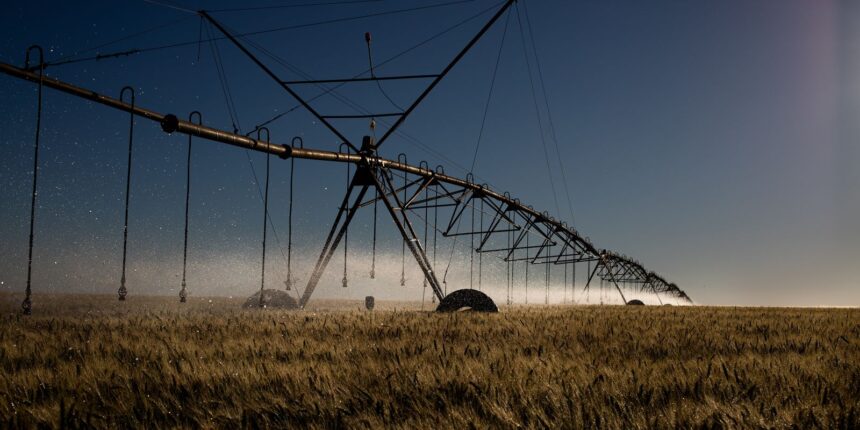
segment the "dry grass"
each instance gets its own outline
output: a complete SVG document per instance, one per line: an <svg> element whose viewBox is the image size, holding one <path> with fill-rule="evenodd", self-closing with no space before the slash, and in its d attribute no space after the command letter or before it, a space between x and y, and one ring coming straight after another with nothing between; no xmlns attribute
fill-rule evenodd
<svg viewBox="0 0 860 430"><path fill-rule="evenodd" d="M123 305L106 296L37 297L34 317L18 316L18 297L0 296L0 368L0 427L69 426L170 428L175 427L348 427L457 428L471 427L730 428L859 428L860 419L860 310L639 307L509 308L497 315L459 314L441 315L411 310L358 311L360 304L322 303L329 310L296 312L239 310L240 300L196 298L183 307L171 299L134 297ZM380 303L381 308L403 305Z"/></svg>

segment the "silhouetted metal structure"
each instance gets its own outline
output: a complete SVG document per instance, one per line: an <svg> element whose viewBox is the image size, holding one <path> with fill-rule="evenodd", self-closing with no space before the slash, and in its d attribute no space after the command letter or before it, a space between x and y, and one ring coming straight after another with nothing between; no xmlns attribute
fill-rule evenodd
<svg viewBox="0 0 860 430"><path fill-rule="evenodd" d="M641 291L672 297L691 302L688 296L674 284L647 270L638 262L626 256L597 248L574 228L513 198L507 193L500 193L483 184L476 184L470 174L464 179L446 175L441 168L432 169L425 163L415 166L407 163L404 156L394 160L381 157L378 152L380 147L472 47L515 1L508 0L440 73L398 76L360 78L290 81L281 79L217 21L204 11L199 14L221 31L224 35L268 76L274 80L343 142L338 152L307 148L302 145L273 143L268 139L254 138L206 126L199 122L181 120L175 115L156 112L119 100L45 76L29 70L0 62L0 72L45 86L159 123L165 132L184 134L248 149L291 160L304 159L343 163L355 166L354 173L350 173L345 193L307 284L298 302L298 307L304 307L311 298L319 281L340 243L346 237L349 225L360 208L382 203L421 270L441 310L455 310L463 307L493 312L498 309L488 296L476 290L459 290L446 294L435 270L435 231L433 259L428 256L426 224L429 220L428 210L434 210L434 228L446 237L469 236L475 252L499 255L508 264L512 283L515 262L546 265L548 284L550 265L572 265L589 263L587 290L595 278L612 283L624 303L628 303L621 286L631 286ZM403 112L360 115L323 115L292 89L293 85L391 80L430 79L430 84ZM357 146L328 120L342 118L372 118L390 116L398 118L378 141L366 135ZM423 211L425 226L423 241L414 227L411 215ZM474 218L474 209L482 207L480 224L460 222L469 207ZM403 186L396 186L393 178L396 173L404 178ZM292 286L292 279L288 273L287 290ZM185 278L183 269L183 301L185 292ZM267 214L264 214L264 241Z"/></svg>

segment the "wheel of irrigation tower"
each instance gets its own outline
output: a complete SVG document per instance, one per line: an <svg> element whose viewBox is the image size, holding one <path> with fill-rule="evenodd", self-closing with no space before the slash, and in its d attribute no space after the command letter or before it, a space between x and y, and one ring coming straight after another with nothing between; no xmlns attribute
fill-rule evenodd
<svg viewBox="0 0 860 430"><path fill-rule="evenodd" d="M299 305L295 298L291 297L288 292L272 289L266 289L262 291L262 301L261 298L261 292L258 291L247 299L242 308L250 309L257 308L282 309L288 309L292 310L299 309Z"/></svg>
<svg viewBox="0 0 860 430"><path fill-rule="evenodd" d="M636 299L632 299L626 303L626 305L633 306L644 306L644 302L643 302L640 300Z"/></svg>
<svg viewBox="0 0 860 430"><path fill-rule="evenodd" d="M477 290L469 289L462 289L454 291L443 298L440 302L436 310L438 312L454 312L462 310L466 310L480 312L498 312L498 308L491 298L482 292Z"/></svg>

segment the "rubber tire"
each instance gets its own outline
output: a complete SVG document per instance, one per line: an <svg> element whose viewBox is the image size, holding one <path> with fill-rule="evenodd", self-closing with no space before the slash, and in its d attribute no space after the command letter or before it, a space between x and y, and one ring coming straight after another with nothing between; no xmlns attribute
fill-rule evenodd
<svg viewBox="0 0 860 430"><path fill-rule="evenodd" d="M626 305L637 306L644 306L644 302L643 302L640 300L636 299L632 299L626 303Z"/></svg>
<svg viewBox="0 0 860 430"><path fill-rule="evenodd" d="M299 309L298 302L285 291L272 289L266 289L263 293L263 308L298 310ZM257 291L256 293L247 299L242 308L251 309L260 309L260 291Z"/></svg>
<svg viewBox="0 0 860 430"><path fill-rule="evenodd" d="M456 312L464 309L477 312L498 312L498 308L491 298L482 292L477 290L469 289L460 289L452 292L442 299L436 310L438 312Z"/></svg>

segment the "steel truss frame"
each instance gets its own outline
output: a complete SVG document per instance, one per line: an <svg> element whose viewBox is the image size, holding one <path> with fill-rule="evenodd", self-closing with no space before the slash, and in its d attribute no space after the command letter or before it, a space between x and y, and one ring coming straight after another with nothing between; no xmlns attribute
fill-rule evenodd
<svg viewBox="0 0 860 430"><path fill-rule="evenodd" d="M442 208L451 212L442 234L446 237L468 236L477 238L476 252L499 255L505 262L525 261L531 264L571 265L596 261L588 277L586 290L595 276L614 285L622 299L627 302L620 285L633 284L641 291L669 295L690 302L689 296L677 287L626 256L597 248L574 228L514 199L507 193L496 192L484 184L475 184L471 174L464 179L446 175L440 167L432 171L424 162L417 167L404 162L381 158L377 151L380 146L481 37L516 0L508 0L441 72L436 74L306 81L286 81L277 76L219 23L203 10L199 13L216 27L256 64L336 135L352 152L335 152L273 143L179 119L176 115L154 112L29 70L0 62L0 72L48 87L159 123L165 132L175 132L278 156L283 159L293 158L356 164L356 169L299 303L303 307L307 304L355 214L360 208L379 202L383 203L439 302L445 297L432 263L410 219L410 211ZM290 85L377 80L404 79L432 79L431 83L404 112L374 116L394 116L398 118L377 143L365 135L359 149L327 119L360 117L351 115L321 115L292 89ZM472 225L460 230L460 222L467 208L475 209L479 203L483 212L490 215L489 223L474 229ZM393 184L392 171L404 174L405 184L399 188ZM372 186L377 197L367 200L363 199ZM529 236L537 236L541 242L536 245L529 245ZM511 243L503 241L511 234Z"/></svg>
<svg viewBox="0 0 860 430"><path fill-rule="evenodd" d="M477 252L502 254L505 261L527 261L533 264L553 263L557 265L596 262L588 278L587 289L595 276L613 283L624 299L620 284L637 284L640 290L672 296L688 302L693 302L684 291L653 272L647 272L640 263L623 255L596 248L589 239L570 226L528 206L506 193L500 193L472 181L470 175L463 179L445 174L441 169L433 170L379 157L372 142L357 153L346 153L298 147L256 139L180 119L172 114L163 114L121 101L44 75L42 81L44 86L160 123L163 130L170 133L176 132L274 155L284 159L292 158L356 164L358 168L352 180L315 269L301 300L302 306L308 302L319 279L355 212L360 208L373 203L373 198L365 201L358 197L349 205L350 197L357 187L362 198L370 186L379 190L379 198L385 205L438 299L444 298L439 282L409 218L409 211L427 208L447 208L452 211L442 235L449 237L475 235L479 238ZM481 201L491 215L489 224L482 230L452 230L467 208ZM8 75L33 82L39 82L39 74L1 62L0 71ZM515 235L511 246L485 248L491 239L510 232ZM395 187L390 178L393 171L416 177L405 186ZM542 239L539 245L524 245L524 239L529 233ZM427 198L420 198L421 192L437 185L441 192ZM405 191L410 196L404 200L398 196Z"/></svg>

